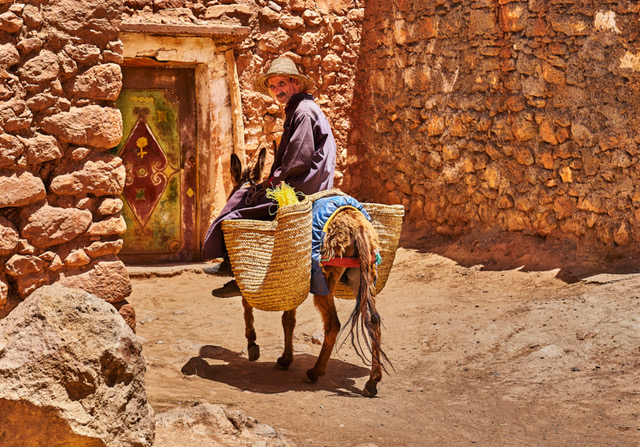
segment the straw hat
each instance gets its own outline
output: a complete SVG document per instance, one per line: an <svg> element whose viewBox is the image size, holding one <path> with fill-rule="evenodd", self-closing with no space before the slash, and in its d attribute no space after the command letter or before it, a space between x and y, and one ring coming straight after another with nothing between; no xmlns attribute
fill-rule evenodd
<svg viewBox="0 0 640 447"><path fill-rule="evenodd" d="M254 86L260 92L269 96L270 91L267 82L270 77L281 76L296 78L302 83L302 91L308 91L314 88L315 84L314 80L305 75L300 74L294 62L290 59L286 57L279 57L272 61L267 72L257 77Z"/></svg>

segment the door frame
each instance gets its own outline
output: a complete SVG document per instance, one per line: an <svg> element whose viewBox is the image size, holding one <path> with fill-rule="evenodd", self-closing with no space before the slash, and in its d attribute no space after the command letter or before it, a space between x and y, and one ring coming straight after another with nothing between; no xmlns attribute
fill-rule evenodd
<svg viewBox="0 0 640 447"><path fill-rule="evenodd" d="M236 153L243 160L245 154L243 117L234 51L227 45L218 45L214 39L207 37L192 37L160 35L137 32L122 32L120 36L124 49L124 59L123 66L142 66L176 68L193 68L195 73L196 129L195 143L198 178L196 205L195 233L197 237L197 260L201 260L201 250L205 234L210 224L225 205L227 197L233 187L229 169L229 161L232 153Z"/></svg>

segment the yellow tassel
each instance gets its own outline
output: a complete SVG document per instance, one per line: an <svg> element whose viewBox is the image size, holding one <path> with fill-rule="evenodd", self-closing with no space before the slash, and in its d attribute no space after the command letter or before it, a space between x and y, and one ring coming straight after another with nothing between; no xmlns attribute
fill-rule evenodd
<svg viewBox="0 0 640 447"><path fill-rule="evenodd" d="M295 191L291 186L283 182L275 188L266 190L266 197L273 200L277 201L279 207L281 207L298 203L299 201Z"/></svg>

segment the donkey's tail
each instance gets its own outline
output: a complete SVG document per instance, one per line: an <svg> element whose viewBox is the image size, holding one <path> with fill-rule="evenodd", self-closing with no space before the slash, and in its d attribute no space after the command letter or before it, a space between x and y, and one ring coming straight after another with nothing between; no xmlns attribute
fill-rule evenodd
<svg viewBox="0 0 640 447"><path fill-rule="evenodd" d="M367 366L371 366L371 362L367 356L379 352L379 357L374 355L374 359L379 358L382 368L386 373L385 363L393 366L382 349L380 336L381 320L375 305L376 290L375 283L377 276L377 266L372 260L375 255L377 248L377 237L374 230L364 216L360 214L361 221L353 235L358 254L360 269L360 282L355 307L348 320L348 336L357 354Z"/></svg>

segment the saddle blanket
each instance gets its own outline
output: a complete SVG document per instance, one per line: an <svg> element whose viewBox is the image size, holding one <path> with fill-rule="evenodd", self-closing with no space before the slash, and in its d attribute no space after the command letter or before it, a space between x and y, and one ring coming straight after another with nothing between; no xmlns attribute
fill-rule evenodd
<svg viewBox="0 0 640 447"><path fill-rule="evenodd" d="M311 293L321 295L326 295L330 293L324 277L320 263L323 242L328 226L335 215L341 210L345 208L352 208L359 211L370 221L372 220L361 203L352 197L348 196L332 196L318 199L314 202L312 210L312 241L311 264Z"/></svg>

